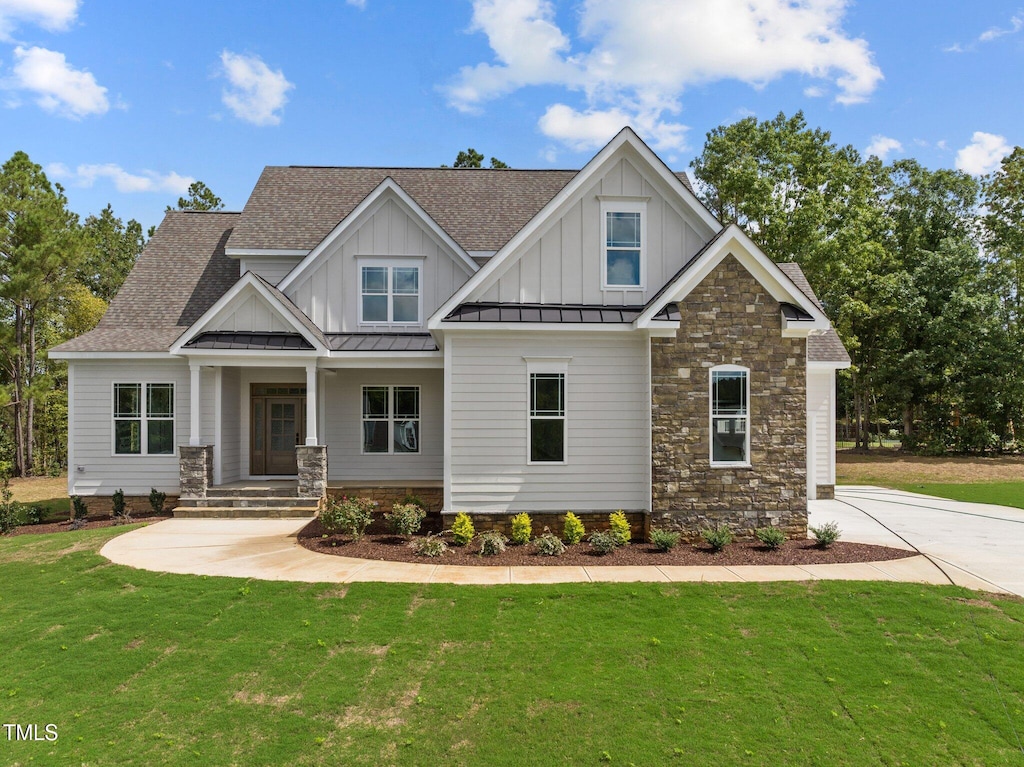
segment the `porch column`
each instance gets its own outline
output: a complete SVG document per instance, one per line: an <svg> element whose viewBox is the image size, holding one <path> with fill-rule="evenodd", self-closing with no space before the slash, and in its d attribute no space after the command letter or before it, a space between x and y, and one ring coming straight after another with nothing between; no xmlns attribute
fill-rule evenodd
<svg viewBox="0 0 1024 767"><path fill-rule="evenodd" d="M200 364L190 362L190 429L189 446L199 446L201 443L200 428L200 391L201 369Z"/></svg>
<svg viewBox="0 0 1024 767"><path fill-rule="evenodd" d="M306 364L306 436L305 445L310 446L318 445L317 430L317 365L315 361Z"/></svg>

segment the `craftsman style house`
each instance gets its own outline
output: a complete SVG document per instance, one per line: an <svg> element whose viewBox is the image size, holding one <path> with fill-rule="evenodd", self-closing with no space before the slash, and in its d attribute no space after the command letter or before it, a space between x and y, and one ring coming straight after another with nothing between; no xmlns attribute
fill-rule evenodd
<svg viewBox="0 0 1024 767"><path fill-rule="evenodd" d="M69 363L69 491L97 504L121 487L127 496L146 496L152 486L180 498L181 510L275 505L256 497L260 488L315 502L327 491L373 495L386 502L412 491L448 515L464 510L497 524L509 513L605 512L618 509L687 529L722 520L743 529L772 523L797 533L806 528L807 499L831 494L834 478L835 371L850 360L797 265L771 262L737 226L723 226L696 199L683 174L674 173L627 127L579 171L458 169L266 167L241 213L170 211L96 329L58 347L50 355Z"/></svg>

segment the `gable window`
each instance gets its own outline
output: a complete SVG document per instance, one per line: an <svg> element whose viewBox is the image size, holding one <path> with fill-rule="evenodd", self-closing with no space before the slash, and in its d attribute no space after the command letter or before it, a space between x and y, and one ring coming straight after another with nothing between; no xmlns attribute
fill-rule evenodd
<svg viewBox="0 0 1024 767"><path fill-rule="evenodd" d="M641 202L603 200L602 205L602 231L603 252L602 267L603 287L607 289L640 289L644 286L645 270L644 256L645 252L645 204Z"/></svg>
<svg viewBox="0 0 1024 767"><path fill-rule="evenodd" d="M719 366L711 369L711 465L749 465L749 439L750 427L749 404L749 370L738 366Z"/></svg>
<svg viewBox="0 0 1024 767"><path fill-rule="evenodd" d="M568 358L528 358L528 463L565 463L567 459L566 379Z"/></svg>
<svg viewBox="0 0 1024 767"><path fill-rule="evenodd" d="M174 383L115 383L113 393L113 452L117 455L172 455L174 451Z"/></svg>
<svg viewBox="0 0 1024 767"><path fill-rule="evenodd" d="M363 454L380 453L384 454L419 453L420 425L420 388L416 386L363 386L362 390Z"/></svg>
<svg viewBox="0 0 1024 767"><path fill-rule="evenodd" d="M421 269L419 265L404 263L389 264L381 262L361 263L360 270L361 300L360 305L360 324L417 325L421 323Z"/></svg>

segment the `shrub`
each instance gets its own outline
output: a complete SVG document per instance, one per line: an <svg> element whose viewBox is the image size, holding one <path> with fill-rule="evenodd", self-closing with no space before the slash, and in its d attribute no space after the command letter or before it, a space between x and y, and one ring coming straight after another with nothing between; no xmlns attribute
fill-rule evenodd
<svg viewBox="0 0 1024 767"><path fill-rule="evenodd" d="M13 500L13 493L10 489L8 476L4 475L0 484L0 535L7 534L13 531L18 524L20 504Z"/></svg>
<svg viewBox="0 0 1024 767"><path fill-rule="evenodd" d="M776 550L785 542L786 536L784 532L776 527L765 527L755 530L755 536L764 546L771 550Z"/></svg>
<svg viewBox="0 0 1024 767"><path fill-rule="evenodd" d="M157 490L156 488L151 488L148 500L152 509L155 514L160 515L164 513L164 506L166 499L166 494Z"/></svg>
<svg viewBox="0 0 1024 767"><path fill-rule="evenodd" d="M514 515L511 521L512 530L511 535L512 541L517 544L525 544L529 542L532 536L532 524L529 515L524 512Z"/></svg>
<svg viewBox="0 0 1024 767"><path fill-rule="evenodd" d="M430 534L411 543L416 555L432 558L436 558L442 556L447 550L447 544L439 535Z"/></svg>
<svg viewBox="0 0 1024 767"><path fill-rule="evenodd" d="M372 512L378 506L377 502L367 498L350 498L343 496L341 500L330 499L320 514L321 525L329 532L333 533L339 530L351 536L355 541L362 538L366 529L372 522Z"/></svg>
<svg viewBox="0 0 1024 767"><path fill-rule="evenodd" d="M658 550L666 552L674 548L679 542L681 536L680 532L661 529L651 528L651 541Z"/></svg>
<svg viewBox="0 0 1024 767"><path fill-rule="evenodd" d="M463 546L468 545L472 540L475 535L475 529L471 518L466 512L459 512L456 516L451 528L454 545Z"/></svg>
<svg viewBox="0 0 1024 767"><path fill-rule="evenodd" d="M112 517L116 525L131 522L130 512L126 504L123 490L119 488L112 496Z"/></svg>
<svg viewBox="0 0 1024 767"><path fill-rule="evenodd" d="M426 504L420 497L410 493L405 495L399 503L403 505L412 505L417 506L426 511Z"/></svg>
<svg viewBox="0 0 1024 767"><path fill-rule="evenodd" d="M818 527L811 527L810 531L814 536L818 545L822 548L827 548L841 537L841 532L836 521L830 521Z"/></svg>
<svg viewBox="0 0 1024 767"><path fill-rule="evenodd" d="M701 536L706 543L711 547L713 551L720 551L732 541L733 537L732 533L727 526L722 523L713 527L706 528L701 531Z"/></svg>
<svg viewBox="0 0 1024 767"><path fill-rule="evenodd" d="M392 509L383 515L393 533L400 535L410 536L418 532L426 514L422 507L415 504L398 503L393 505Z"/></svg>
<svg viewBox="0 0 1024 767"><path fill-rule="evenodd" d="M505 551L508 542L508 538L498 531L489 531L484 533L480 536L481 544L480 554L487 556L495 556Z"/></svg>
<svg viewBox="0 0 1024 767"><path fill-rule="evenodd" d="M33 525L37 525L42 523L44 514L44 509L37 505L24 506L24 517L26 524Z"/></svg>
<svg viewBox="0 0 1024 767"><path fill-rule="evenodd" d="M87 507L81 496L75 495L71 497L73 511L71 529L80 529L86 524L88 511Z"/></svg>
<svg viewBox="0 0 1024 767"><path fill-rule="evenodd" d="M620 545L627 546L631 542L632 536L629 523L624 512L620 510L611 513L609 519L610 531L619 539Z"/></svg>
<svg viewBox="0 0 1024 767"><path fill-rule="evenodd" d="M543 534L535 540L535 546L539 554L546 556L559 556L566 551L566 546L560 539L547 530Z"/></svg>
<svg viewBox="0 0 1024 767"><path fill-rule="evenodd" d="M585 528L582 522L572 511L566 512L563 532L563 536L566 542L570 544L576 544L583 540L585 533Z"/></svg>
<svg viewBox="0 0 1024 767"><path fill-rule="evenodd" d="M610 531L596 531L591 534L588 539L591 546L602 555L610 553L622 545L618 536L614 532Z"/></svg>

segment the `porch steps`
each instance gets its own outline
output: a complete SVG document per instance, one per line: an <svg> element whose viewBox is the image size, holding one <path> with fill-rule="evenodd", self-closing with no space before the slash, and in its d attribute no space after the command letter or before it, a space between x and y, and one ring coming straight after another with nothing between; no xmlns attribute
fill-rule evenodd
<svg viewBox="0 0 1024 767"><path fill-rule="evenodd" d="M228 486L211 488L205 498L194 498L182 497L173 512L175 518L306 518L315 516L319 508L320 499L297 496L295 483L290 483L279 486Z"/></svg>
<svg viewBox="0 0 1024 767"><path fill-rule="evenodd" d="M246 519L267 518L311 518L317 513L317 504L307 506L246 507L176 507L173 512L175 518L242 518Z"/></svg>

